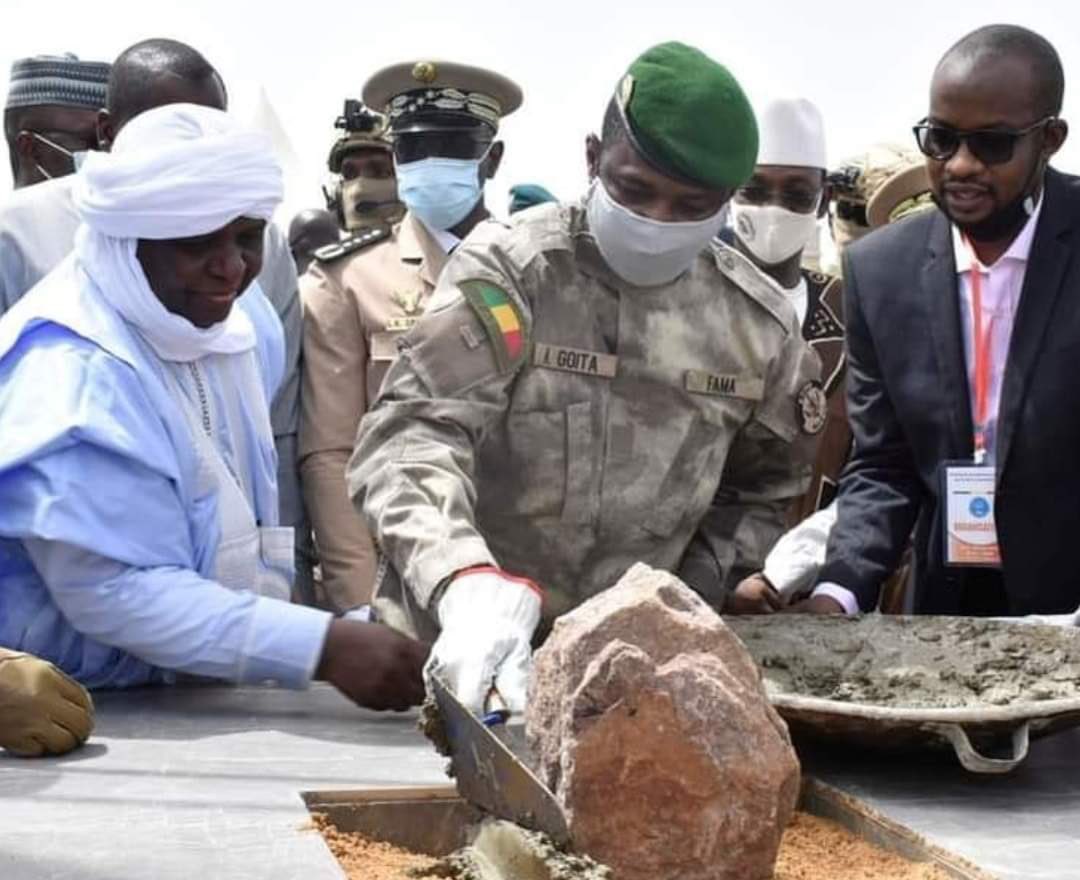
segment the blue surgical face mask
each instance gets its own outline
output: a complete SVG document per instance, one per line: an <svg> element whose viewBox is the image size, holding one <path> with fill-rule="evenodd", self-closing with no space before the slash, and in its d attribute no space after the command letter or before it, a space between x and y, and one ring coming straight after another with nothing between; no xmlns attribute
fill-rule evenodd
<svg viewBox="0 0 1080 880"><path fill-rule="evenodd" d="M449 230L465 219L481 199L483 190L480 180L480 166L488 154L487 150L478 159L459 159L432 157L395 165L399 197L409 210L434 229Z"/></svg>

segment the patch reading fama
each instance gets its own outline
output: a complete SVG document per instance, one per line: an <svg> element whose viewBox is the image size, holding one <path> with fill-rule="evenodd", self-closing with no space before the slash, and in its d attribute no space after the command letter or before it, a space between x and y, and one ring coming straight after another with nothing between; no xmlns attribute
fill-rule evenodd
<svg viewBox="0 0 1080 880"><path fill-rule="evenodd" d="M606 378L615 378L618 366L618 357L609 354L539 343L535 343L532 362L534 366Z"/></svg>
<svg viewBox="0 0 1080 880"><path fill-rule="evenodd" d="M695 370L689 370L685 373L684 388L691 393L725 397L731 397L753 401L760 401L764 394L764 379L733 375L716 374Z"/></svg>
<svg viewBox="0 0 1080 880"><path fill-rule="evenodd" d="M808 382L798 393L796 400L797 414L801 430L806 434L813 435L820 433L826 424L827 412L827 398L820 384L816 382Z"/></svg>
<svg viewBox="0 0 1080 880"><path fill-rule="evenodd" d="M522 361L526 349L525 326L519 309L508 293L490 281L479 279L460 281L457 286L478 317L487 332L492 345L498 370L502 374L512 372Z"/></svg>

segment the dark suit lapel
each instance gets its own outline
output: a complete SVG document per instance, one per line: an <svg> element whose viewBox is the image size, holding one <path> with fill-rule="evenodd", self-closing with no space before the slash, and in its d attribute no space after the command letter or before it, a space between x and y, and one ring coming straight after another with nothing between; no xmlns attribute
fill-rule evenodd
<svg viewBox="0 0 1080 880"><path fill-rule="evenodd" d="M952 455L963 458L972 455L973 435L970 400L962 338L958 286L950 223L942 213L935 212L928 239L927 259L922 270L923 295L927 304L930 334L933 342L942 388L946 398L951 437Z"/></svg>
<svg viewBox="0 0 1080 880"><path fill-rule="evenodd" d="M1044 190L1044 200L1032 245L1011 337L999 407L997 435L997 456L999 479L1005 468L1023 406L1024 399L1054 308L1063 288L1063 282L1072 251L1062 239L1073 223L1065 185L1056 172L1048 170Z"/></svg>

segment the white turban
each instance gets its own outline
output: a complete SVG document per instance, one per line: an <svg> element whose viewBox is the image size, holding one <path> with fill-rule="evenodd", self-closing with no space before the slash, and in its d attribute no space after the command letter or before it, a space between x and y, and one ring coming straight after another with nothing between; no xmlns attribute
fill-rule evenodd
<svg viewBox="0 0 1080 880"><path fill-rule="evenodd" d="M166 310L152 291L135 253L138 239L164 240L202 235L216 231L241 216L269 220L283 196L282 175L267 137L244 129L223 111L191 104L171 104L146 111L130 121L117 136L110 153L90 153L74 179L73 202L82 222L76 241L77 262L126 320L134 324L159 355L166 360L189 361L212 353L227 354L251 349L255 343L252 325L240 309L233 308L225 322L203 329Z"/></svg>
<svg viewBox="0 0 1080 880"><path fill-rule="evenodd" d="M75 205L83 222L95 231L118 238L169 239L201 235L214 231L243 216L269 220L283 196L282 174L267 136L242 129L232 117L220 110L189 104L171 104L149 110L133 118L119 133L109 153L91 152L87 156L74 185Z"/></svg>

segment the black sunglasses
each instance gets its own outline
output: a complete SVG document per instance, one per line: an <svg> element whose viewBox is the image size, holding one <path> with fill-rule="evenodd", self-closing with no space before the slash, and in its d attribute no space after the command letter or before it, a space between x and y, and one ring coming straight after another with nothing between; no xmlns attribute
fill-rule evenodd
<svg viewBox="0 0 1080 880"><path fill-rule="evenodd" d="M986 165L1002 164L1011 160L1018 140L1055 120L1055 116L1047 116L1022 129L977 129L964 131L923 120L913 128L918 147L923 154L936 161L947 161L957 153L962 143L966 144L971 153L981 162Z"/></svg>
<svg viewBox="0 0 1080 880"><path fill-rule="evenodd" d="M398 165L432 157L439 157L457 159L476 159L483 155L492 142L492 137L483 130L479 129L445 130L434 129L396 134L393 140L393 154Z"/></svg>

